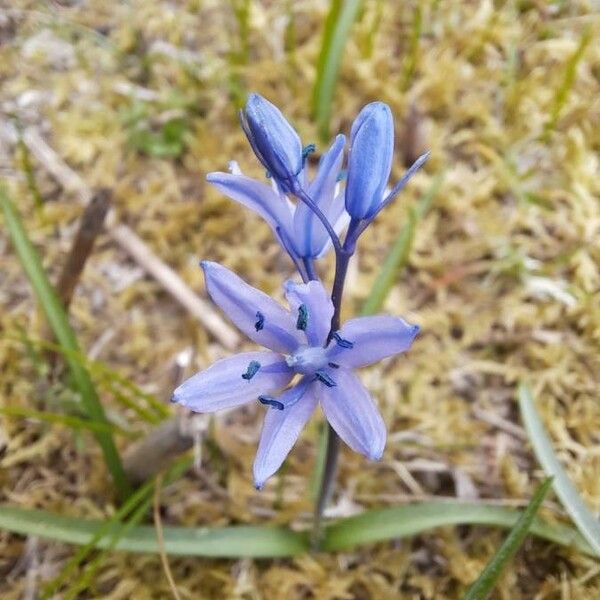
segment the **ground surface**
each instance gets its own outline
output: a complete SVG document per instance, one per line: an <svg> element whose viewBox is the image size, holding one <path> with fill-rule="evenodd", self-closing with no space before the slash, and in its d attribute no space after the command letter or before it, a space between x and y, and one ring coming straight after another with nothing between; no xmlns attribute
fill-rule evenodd
<svg viewBox="0 0 600 600"><path fill-rule="evenodd" d="M430 147L432 158L403 195L364 236L348 287L344 314L358 313L390 245L406 220L406 211L443 172L444 180L427 217L420 223L410 259L386 302L385 310L419 324L423 332L408 355L365 371L362 377L378 400L390 433L384 461L374 465L344 450L333 512L340 514L446 495L512 505L525 505L541 475L521 428L515 402L516 383L528 379L557 451L592 510L600 511L600 301L600 218L598 152L600 148L600 49L597 36L585 41L587 27L600 29L600 17L592 2L538 2L367 2L347 49L336 94L331 130L348 132L353 116L365 102L379 98L392 106L398 130L394 176L401 176L404 159ZM307 141L318 140L310 115L310 98L326 9L326 2L252 2L246 28L227 2L197 2L61 3L15 2L0 10L0 106L4 124L12 114L36 130L89 185L112 187L117 216L129 225L199 293L204 293L198 258L220 261L260 288L280 296L280 282L293 272L264 223L206 186L203 175L235 158L248 173L261 174L236 123L236 105L248 90L260 91L281 106ZM173 574L182 598L440 598L456 598L481 569L504 535L486 528L455 528L337 556L318 555L283 561L171 559ZM69 313L84 346L93 357L165 401L174 386L176 357L186 350L194 351L187 374L229 353L103 234L88 264ZM311 507L306 491L315 455L318 419L313 420L282 471L260 494L251 486L251 468L263 407L252 406L220 418L204 441L202 478L192 472L164 491L161 504L164 524L305 523ZM3 502L92 518L111 514L115 504L98 450L90 437L31 420L1 417L0 495ZM42 351L24 340L44 337L44 323L3 228L0 232L0 404L59 412L76 410L77 399L60 380L49 381ZM33 173L44 204L37 209L27 185L23 153L3 144L0 166L51 276L58 277L82 207L32 158ZM506 599L587 599L600 597L600 569L595 561L548 543L528 541L495 597ZM40 580L56 574L73 551L67 546L0 533L0 594L5 600L34 596ZM144 599L171 597L158 557L114 554L106 560L88 597ZM125 427L144 432L151 427L101 387L110 415ZM550 497L543 514L561 518L561 507ZM418 45L414 41L417 4L422 18ZM321 264L323 275L331 272L331 262Z"/></svg>

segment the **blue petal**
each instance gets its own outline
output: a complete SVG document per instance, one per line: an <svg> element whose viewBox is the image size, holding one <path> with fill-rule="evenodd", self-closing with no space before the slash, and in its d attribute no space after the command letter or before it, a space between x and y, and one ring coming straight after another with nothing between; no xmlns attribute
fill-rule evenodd
<svg viewBox="0 0 600 600"><path fill-rule="evenodd" d="M305 332L310 346L323 346L329 332L334 309L331 299L320 281L311 281L305 284L298 284L292 281L287 281L284 285L286 298L293 314L298 315L301 306L305 306L307 313L307 325Z"/></svg>
<svg viewBox="0 0 600 600"><path fill-rule="evenodd" d="M332 225L335 225L344 209L343 197L335 194L342 165L345 142L345 136L338 135L329 150L322 156L317 173L308 190L308 194L324 214ZM294 227L296 235L297 245L301 250L304 256L314 258L320 254L329 237L323 225L308 206L301 202L297 207L294 217Z"/></svg>
<svg viewBox="0 0 600 600"><path fill-rule="evenodd" d="M351 370L342 368L328 370L329 377L335 382L335 386L322 385L315 383L315 389L320 401L324 413L329 423L346 444L356 451L373 460L379 460L382 456L386 440L386 432L385 425L381 416L369 393L358 378Z"/></svg>
<svg viewBox="0 0 600 600"><path fill-rule="evenodd" d="M260 95L254 93L249 95L248 100L241 116L242 126L255 153L270 174L283 184L283 191L289 191L290 184L299 174L303 166L302 149L302 143L297 133L284 117L279 109Z"/></svg>
<svg viewBox="0 0 600 600"><path fill-rule="evenodd" d="M300 345L306 342L305 335L296 329L296 316L286 310L268 295L250 286L230 270L216 263L204 260L201 264L204 271L207 291L212 299L236 326L252 340L259 344L276 352L291 353Z"/></svg>
<svg viewBox="0 0 600 600"><path fill-rule="evenodd" d="M389 178L392 163L394 142L394 134L392 114L388 106L380 101L366 105L359 114L352 127L345 200L346 209L351 216L356 219L366 219L372 217L377 211L383 200L383 194Z"/></svg>
<svg viewBox="0 0 600 600"><path fill-rule="evenodd" d="M211 412L237 406L256 399L261 395L276 392L287 386L294 374L281 355L270 352L248 352L218 361L205 370L198 373L186 381L176 389L173 395L173 401L183 405L197 412ZM250 372L248 368L252 363L255 368L250 370L256 372L250 377L242 377ZM261 365L257 370L255 364Z"/></svg>
<svg viewBox="0 0 600 600"><path fill-rule="evenodd" d="M244 175L238 174L230 174L222 172L215 172L207 174L206 180L213 185L228 197L251 209L262 217L271 227L276 234L280 227L289 239L293 238L292 234L293 228L292 212L288 203L277 194L271 187Z"/></svg>
<svg viewBox="0 0 600 600"><path fill-rule="evenodd" d="M284 404L283 410L267 409L253 471L254 475L255 485L260 490L264 485L265 481L278 470L296 441L299 435L316 408L317 402L312 383L309 378L305 377L294 387L282 394L277 400Z"/></svg>
<svg viewBox="0 0 600 600"><path fill-rule="evenodd" d="M417 158L411 166L407 170L399 181L394 186L384 200L379 210L388 205L404 188L413 176L424 164L428 159L431 153L427 151Z"/></svg>
<svg viewBox="0 0 600 600"><path fill-rule="evenodd" d="M333 339L328 348L328 357L331 361L346 367L355 368L375 363L382 359L408 350L419 331L419 327L408 323L401 318L388 316L369 316L348 320L338 332L341 339L351 343L351 347L343 347L349 344L340 345Z"/></svg>

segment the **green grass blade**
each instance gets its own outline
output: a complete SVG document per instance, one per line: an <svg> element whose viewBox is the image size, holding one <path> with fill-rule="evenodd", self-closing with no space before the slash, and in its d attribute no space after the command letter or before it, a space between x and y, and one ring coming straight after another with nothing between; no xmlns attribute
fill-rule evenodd
<svg viewBox="0 0 600 600"><path fill-rule="evenodd" d="M443 173L439 173L430 187L414 208L409 211L408 220L400 232L390 251L362 309L362 316L376 314L381 308L386 298L397 279L402 268L407 264L410 254L417 224L425 216L440 188L443 180Z"/></svg>
<svg viewBox="0 0 600 600"><path fill-rule="evenodd" d="M594 38L591 27L587 26L584 30L577 47L575 51L568 61L566 65L562 82L555 94L550 112L550 117L545 126L545 133L548 134L555 128L562 110L568 99L569 94L574 84L577 73L577 68L584 55L586 49L589 44Z"/></svg>
<svg viewBox="0 0 600 600"><path fill-rule="evenodd" d="M4 214L6 226L10 234L17 255L59 344L68 351L80 352L75 334L69 323L66 313L43 268L39 255L29 239L17 210L4 187L0 184L0 202ZM91 421L108 423L104 411L88 373L79 362L67 355L66 360L81 397L82 404ZM118 452L110 432L98 431L94 434L102 450L105 462L120 496L124 499L130 492L130 487L126 478Z"/></svg>
<svg viewBox="0 0 600 600"><path fill-rule="evenodd" d="M404 60L404 64L401 87L403 92L407 91L410 87L418 63L419 53L419 44L422 31L422 24L423 10L421 4L417 4L415 8L407 52Z"/></svg>
<svg viewBox="0 0 600 600"><path fill-rule="evenodd" d="M90 373L92 377L97 379L99 387L106 389L114 398L118 402L133 410L145 421L154 424L158 424L171 414L168 407L151 393L146 392L134 383L114 369L100 361L91 360L81 352L72 352L50 341L32 337L19 333L18 337L14 337L9 334L5 337L9 339L16 339L28 347L34 349L38 347L58 353L64 357L68 355ZM142 401L148 405L147 409L138 404L135 399ZM126 390L126 394L120 388Z"/></svg>
<svg viewBox="0 0 600 600"><path fill-rule="evenodd" d="M165 551L171 555L197 556L228 558L250 557L259 558L270 558L300 555L308 550L308 540L305 535L282 527L254 526L232 526L230 527L164 527ZM4 506L0 508L0 528L24 535L33 535L73 544L82 545L88 544L100 528L106 527L106 522L77 519L58 515L45 511ZM134 527L121 536L113 549L137 553L159 553L154 526L143 525ZM122 524L117 523L109 528L103 536L94 543L96 547L105 548L111 545L110 535Z"/></svg>
<svg viewBox="0 0 600 600"><path fill-rule="evenodd" d="M341 64L343 52L352 26L356 19L362 4L362 0L332 0L331 7L325 22L322 44L317 66L317 73L313 95L313 113L318 125L319 134L324 142L329 136L329 125L333 96Z"/></svg>
<svg viewBox="0 0 600 600"><path fill-rule="evenodd" d="M22 407L12 406L0 407L0 414L11 417L27 418L60 425L74 429L86 429L93 432L100 433L104 432L109 433L116 433L131 438L138 437L135 432L125 430L113 424L106 422L97 422L68 415L34 410Z"/></svg>
<svg viewBox="0 0 600 600"><path fill-rule="evenodd" d="M520 412L536 457L547 475L554 477L553 488L558 497L580 532L600 557L600 523L589 510L567 475L553 449L551 441L536 410L532 393L526 384L520 384L518 392Z"/></svg>
<svg viewBox="0 0 600 600"><path fill-rule="evenodd" d="M507 528L512 528L523 512L512 509L475 503L455 501L431 501L412 505L367 511L359 515L340 520L327 528L322 549L328 551L348 550L360 545L388 540L408 537L426 532L435 528L456 525L480 525ZM530 530L531 534L564 546L569 546L589 555L594 555L594 551L577 531L567 525L553 524L535 517Z"/></svg>
<svg viewBox="0 0 600 600"><path fill-rule="evenodd" d="M500 547L473 584L469 587L462 600L485 600L497 583L508 563L520 548L530 530L533 521L552 483L552 478L547 478L538 488L528 505Z"/></svg>
<svg viewBox="0 0 600 600"><path fill-rule="evenodd" d="M321 550L333 552L347 550L357 546L425 533L435 528L456 525L481 525L511 529L523 512L501 507L455 501L432 501L413 505L369 511L357 516L343 519L327 527ZM241 557L268 558L295 556L308 551L309 545L306 534L280 527L233 526L221 528L203 527L198 528L176 527L164 527L166 553L172 555L236 558ZM122 524L104 521L86 520L58 515L46 511L4 506L0 508L0 528L23 535L33 535L79 545L88 544L102 527L105 533L94 543L94 547L105 548L111 544L108 535ZM593 556L594 551L577 531L566 525L549 523L535 517L530 530L530 534ZM158 549L154 528L150 526L136 526L120 537L114 549L138 553L157 553Z"/></svg>

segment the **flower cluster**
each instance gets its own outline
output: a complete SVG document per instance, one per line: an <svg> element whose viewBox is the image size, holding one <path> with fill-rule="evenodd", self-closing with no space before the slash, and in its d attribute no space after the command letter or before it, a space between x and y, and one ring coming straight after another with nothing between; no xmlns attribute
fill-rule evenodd
<svg viewBox="0 0 600 600"><path fill-rule="evenodd" d="M243 333L267 351L242 353L219 361L189 379L174 391L173 400L198 412L210 412L257 400L268 408L254 465L254 482L258 489L277 471L318 404L332 427L351 448L376 461L382 456L386 438L385 424L372 398L353 370L407 350L420 329L396 317L378 316L355 318L340 326L339 319L342 292L348 263L361 233L397 194L428 156L421 156L398 183L386 194L392 163L394 135L392 115L388 105L376 101L364 107L352 125L346 175L342 168L346 138L339 134L320 161L313 179L309 177L307 159L315 145L303 146L299 136L275 106L257 94L251 94L241 116L241 124L256 155L266 169L270 185L243 175L235 162L230 163L230 173L209 173L207 180L231 198L263 216L297 268L303 283L288 281L283 285L289 310L217 263L202 261L208 295ZM314 270L314 261L333 246L336 253L336 274L331 296L325 289ZM343 243L339 236L346 230Z"/></svg>

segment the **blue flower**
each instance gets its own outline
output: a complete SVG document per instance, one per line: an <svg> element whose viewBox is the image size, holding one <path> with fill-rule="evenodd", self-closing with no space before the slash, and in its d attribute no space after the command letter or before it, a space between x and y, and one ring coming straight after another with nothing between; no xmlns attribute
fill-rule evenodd
<svg viewBox="0 0 600 600"><path fill-rule="evenodd" d="M348 163L348 175L345 200L346 209L354 219L365 219L374 216L383 198L384 191L390 175L394 148L394 131L392 115L389 107L381 102L374 102L365 106L354 121L351 131L350 149Z"/></svg>
<svg viewBox="0 0 600 600"><path fill-rule="evenodd" d="M346 209L352 219L372 221L382 208L391 202L412 176L428 158L428 152L418 158L388 195L383 196L390 176L394 149L394 128L392 114L389 106L381 102L374 102L367 105L362 109L352 125L351 133L345 201Z"/></svg>
<svg viewBox="0 0 600 600"><path fill-rule="evenodd" d="M212 412L257 400L268 406L254 467L255 486L260 489L266 480L277 471L318 404L337 433L351 448L374 460L382 457L386 439L385 425L377 407L353 370L407 350L420 329L399 318L384 316L361 317L346 322L327 345L333 306L322 284L316 280L302 285L287 281L284 292L291 310L286 309L264 293L250 286L232 272L216 263L204 261L203 266L207 290L212 299L241 331L269 351L243 353L219 361L189 379L174 391L173 400L197 412Z"/></svg>
<svg viewBox="0 0 600 600"><path fill-rule="evenodd" d="M294 189L295 183L303 167L304 160L302 143L297 133L284 117L277 107L258 94L252 93L248 98L245 108L240 113L242 127L256 155L272 177L276 180L283 191L290 191Z"/></svg>
<svg viewBox="0 0 600 600"><path fill-rule="evenodd" d="M293 203L278 185L270 186L242 174L237 164L233 161L230 165L231 173L215 172L207 174L207 181L229 197L254 211L264 218L273 230L277 238L293 258L316 258L322 256L331 246L331 240L323 225L308 206L301 202ZM302 168L298 176L301 185L306 187L308 194L338 233L348 223L349 217L344 208L344 195L340 188L339 181L343 158L345 139L344 135L338 135L328 151L322 156L314 179L308 183L307 169Z"/></svg>

